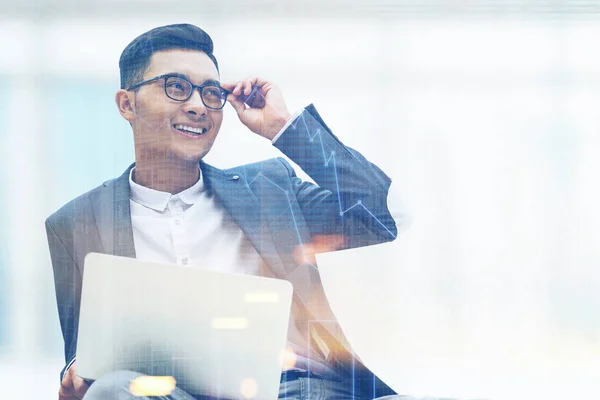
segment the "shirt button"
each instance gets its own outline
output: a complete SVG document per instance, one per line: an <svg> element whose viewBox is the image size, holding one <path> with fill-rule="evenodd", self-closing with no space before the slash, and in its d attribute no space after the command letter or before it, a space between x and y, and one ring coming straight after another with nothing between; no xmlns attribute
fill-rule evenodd
<svg viewBox="0 0 600 400"><path fill-rule="evenodd" d="M181 222L180 219L175 219L174 223L176 224L174 225L180 225Z"/></svg>
<svg viewBox="0 0 600 400"><path fill-rule="evenodd" d="M233 175L232 179L234 180L238 180L239 179L239 175Z"/></svg>
<svg viewBox="0 0 600 400"><path fill-rule="evenodd" d="M182 262L183 265L187 265L188 263L188 258L182 258L181 262Z"/></svg>

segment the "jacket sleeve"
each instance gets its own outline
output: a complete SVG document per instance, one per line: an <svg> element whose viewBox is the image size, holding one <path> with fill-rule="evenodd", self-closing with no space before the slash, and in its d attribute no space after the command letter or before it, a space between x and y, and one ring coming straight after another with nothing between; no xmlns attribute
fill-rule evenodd
<svg viewBox="0 0 600 400"><path fill-rule="evenodd" d="M64 341L65 365L60 375L61 381L64 374L75 358L76 346L78 329L79 309L81 294L82 275L80 270L74 261L72 254L68 251L64 238L60 238L49 217L46 221L46 228L54 277L55 289L60 323Z"/></svg>
<svg viewBox="0 0 600 400"><path fill-rule="evenodd" d="M400 229L409 223L409 216L400 208L390 209L387 204L400 204L397 199L387 199L390 192L391 179L378 167L356 151L345 146L330 130L311 104L286 129L274 144L279 149L294 162L317 183L305 182L296 176L293 169L284 159L280 159L288 169L294 192L312 235L343 235L345 242L344 248L357 247L395 240Z"/></svg>

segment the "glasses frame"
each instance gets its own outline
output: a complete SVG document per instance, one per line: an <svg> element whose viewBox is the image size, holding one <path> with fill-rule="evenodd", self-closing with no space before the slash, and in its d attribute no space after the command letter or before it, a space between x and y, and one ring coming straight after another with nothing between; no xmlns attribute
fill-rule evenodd
<svg viewBox="0 0 600 400"><path fill-rule="evenodd" d="M220 110L226 105L227 97L231 92L223 88L219 84L212 83L197 85L193 84L187 77L181 75L175 74L165 74L144 80L130 86L125 90L129 90L128 91L137 89L142 86L149 83L163 79L165 84L163 86L165 94L169 99L179 102L184 102L188 100L192 95L196 89L200 89L199 90L200 97L205 107L212 110ZM188 96L184 99L176 99L170 96L167 92L167 88L166 84L168 78L176 78L184 80L188 82L192 88ZM217 108L207 105L202 94L203 88L210 86L216 87L223 92L225 96L223 103L221 107Z"/></svg>

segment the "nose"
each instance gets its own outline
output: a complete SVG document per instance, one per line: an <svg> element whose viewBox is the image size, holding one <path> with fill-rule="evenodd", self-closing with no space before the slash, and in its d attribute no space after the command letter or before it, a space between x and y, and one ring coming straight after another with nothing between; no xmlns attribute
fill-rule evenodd
<svg viewBox="0 0 600 400"><path fill-rule="evenodd" d="M202 116L207 114L207 108L203 103L201 97L199 89L194 89L189 99L184 103L183 107L185 112L192 115L197 115Z"/></svg>

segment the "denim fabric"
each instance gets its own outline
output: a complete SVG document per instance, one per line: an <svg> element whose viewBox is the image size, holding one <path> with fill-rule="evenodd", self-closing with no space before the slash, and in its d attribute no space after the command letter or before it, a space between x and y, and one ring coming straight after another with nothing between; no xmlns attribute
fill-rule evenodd
<svg viewBox="0 0 600 400"><path fill-rule="evenodd" d="M291 381L282 383L280 387L279 400L362 400L366 398L358 396L358 394L353 392L353 387L344 383L316 378L311 378L301 377Z"/></svg>
<svg viewBox="0 0 600 400"><path fill-rule="evenodd" d="M306 377L290 376L289 380L281 382L279 399L292 400L366 400L366 397L362 397L355 393L356 388L346 382L326 380L315 377ZM84 397L84 400L216 400L205 396L193 396L177 388L168 396L144 397L134 396L128 391L130 382L141 374L130 371L117 371L107 375L93 383Z"/></svg>
<svg viewBox="0 0 600 400"><path fill-rule="evenodd" d="M345 381L337 381L327 380L316 377L308 377L292 373L287 375L283 373L279 396L279 400L369 400L374 397L367 394L359 395L357 386ZM168 396L141 397L132 395L129 391L130 382L142 374L130 371L118 371L107 375L92 384L83 400L220 400L205 396L193 396L177 388ZM376 400L453 400L448 398L428 397L419 399L410 396L392 395L378 398Z"/></svg>

